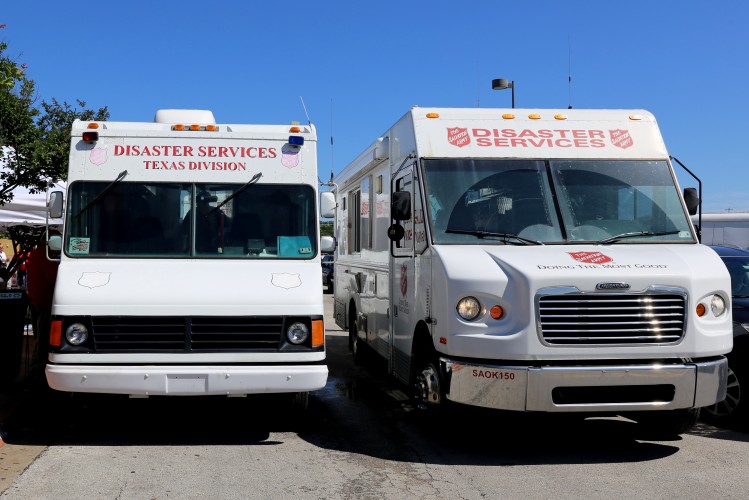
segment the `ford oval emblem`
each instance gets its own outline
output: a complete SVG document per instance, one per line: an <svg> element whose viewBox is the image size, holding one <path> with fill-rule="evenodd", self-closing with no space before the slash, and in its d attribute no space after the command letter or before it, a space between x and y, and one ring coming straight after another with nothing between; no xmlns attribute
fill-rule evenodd
<svg viewBox="0 0 749 500"><path fill-rule="evenodd" d="M627 290L630 288L630 284L622 282L606 282L602 283L598 283L596 286L596 290Z"/></svg>

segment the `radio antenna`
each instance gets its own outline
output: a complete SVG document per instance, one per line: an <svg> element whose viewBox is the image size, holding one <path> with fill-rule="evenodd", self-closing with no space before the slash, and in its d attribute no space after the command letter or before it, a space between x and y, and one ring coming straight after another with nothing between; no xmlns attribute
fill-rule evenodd
<svg viewBox="0 0 749 500"><path fill-rule="evenodd" d="M331 163L330 182L333 183L334 173L334 150L333 127L333 100L331 97L330 104L330 120L331 126L330 124L331 132L330 140L331 150Z"/></svg>
<svg viewBox="0 0 749 500"><path fill-rule="evenodd" d="M311 120L306 107L302 96L300 96L300 99L306 116L308 121L308 124L311 125Z"/></svg>
<svg viewBox="0 0 749 500"><path fill-rule="evenodd" d="M571 62L571 44L570 37L568 34L568 103L569 101L568 109L572 109L572 85Z"/></svg>

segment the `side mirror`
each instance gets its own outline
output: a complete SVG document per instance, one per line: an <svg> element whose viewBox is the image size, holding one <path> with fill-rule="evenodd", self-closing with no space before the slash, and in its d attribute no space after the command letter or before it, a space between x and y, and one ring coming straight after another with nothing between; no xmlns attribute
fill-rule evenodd
<svg viewBox="0 0 749 500"><path fill-rule="evenodd" d="M320 240L320 246L321 252L332 253L335 249L336 245L336 241L334 237L330 236L322 236Z"/></svg>
<svg viewBox="0 0 749 500"><path fill-rule="evenodd" d="M321 217L326 218L334 218L335 216L336 203L335 198L335 194L330 191L320 193L320 213Z"/></svg>
<svg viewBox="0 0 749 500"><path fill-rule="evenodd" d="M63 214L63 207L64 199L62 191L55 191L50 193L50 196L48 202L48 211L49 217L53 219L57 219L62 218Z"/></svg>
<svg viewBox="0 0 749 500"><path fill-rule="evenodd" d="M697 211L701 201L698 195L696 188L685 188L683 194L683 195L689 215L693 215L697 214Z"/></svg>
<svg viewBox="0 0 749 500"><path fill-rule="evenodd" d="M406 191L397 191L392 194L391 209L391 218L397 221L403 221L411 219L411 200L410 193Z"/></svg>
<svg viewBox="0 0 749 500"><path fill-rule="evenodd" d="M60 252L62 247L62 237L59 235L53 235L49 237L47 247L52 252Z"/></svg>

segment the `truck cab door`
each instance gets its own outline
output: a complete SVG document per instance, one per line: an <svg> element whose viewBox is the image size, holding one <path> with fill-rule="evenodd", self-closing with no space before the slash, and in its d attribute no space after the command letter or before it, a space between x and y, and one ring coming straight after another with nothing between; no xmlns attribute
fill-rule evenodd
<svg viewBox="0 0 749 500"><path fill-rule="evenodd" d="M401 226L396 237L391 237L390 282L390 335L391 353L389 363L389 371L404 382L408 383L410 366L410 355L413 333L414 318L416 310L414 301L415 297L416 281L415 271L414 204L419 191L415 189L413 164L400 170L392 181L391 191L394 200L399 197L395 193L408 193L410 197L410 218L391 221L394 226ZM391 207L391 215L399 210L395 207Z"/></svg>

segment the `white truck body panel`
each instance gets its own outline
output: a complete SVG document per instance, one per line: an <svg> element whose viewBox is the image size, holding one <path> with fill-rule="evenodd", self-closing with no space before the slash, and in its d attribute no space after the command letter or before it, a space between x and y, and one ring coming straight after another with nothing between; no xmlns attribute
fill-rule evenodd
<svg viewBox="0 0 749 500"><path fill-rule="evenodd" d="M714 245L731 246L749 250L749 213L745 212L731 212L729 213L702 213L701 218L695 215L691 217L693 223L697 226L701 220L701 242L706 245Z"/></svg>
<svg viewBox="0 0 749 500"><path fill-rule="evenodd" d="M729 282L723 263L711 250L698 244L654 116L645 110L553 110L413 108L336 177L338 209L336 215L335 322L388 360L391 374L413 385L425 339L442 372L443 396L454 401L503 409L543 411L630 411L700 407L715 403L725 396L726 354L732 347ZM602 309L580 313L572 306L562 313L577 321L557 328L545 300L565 300L571 303L594 300L634 301L635 305L605 302L607 319L601 326L586 317L604 314ZM393 191L411 192L412 219L401 221L405 236L392 249L387 238ZM487 201L493 212L518 225L472 233L459 210L474 209ZM526 206L512 182L492 180L481 173L490 170L498 177L520 171L533 173L527 189L542 193ZM455 311L459 300L473 296L481 306L477 319L465 320ZM699 303L707 307L716 295L728 308L720 315L694 313ZM660 313L655 305L665 300L678 305L683 322L673 327L671 313ZM543 204L547 222L521 225L521 220ZM612 195L575 204L575 196L597 192L612 188ZM632 386L650 388L637 397L623 394ZM600 396L609 386L621 389L622 396ZM473 174L479 182L468 188L460 183ZM491 306L502 306L502 317L492 319ZM673 391L667 395L651 393L666 385Z"/></svg>
<svg viewBox="0 0 749 500"><path fill-rule="evenodd" d="M272 125L216 124L210 111L160 110L155 123L99 122L97 129L77 120L73 125L65 227L52 313L60 337L53 343L46 372L50 387L63 391L117 393L135 395L191 395L305 392L324 387L327 377L325 357L317 200L316 132L312 125ZM76 321L88 327L88 340L76 346L66 338L67 328ZM294 345L285 335L294 322L305 324L309 331L308 339ZM201 125L199 130L173 130L176 123ZM94 141L83 140L84 132L98 132ZM148 223L159 229L146 233Z"/></svg>

